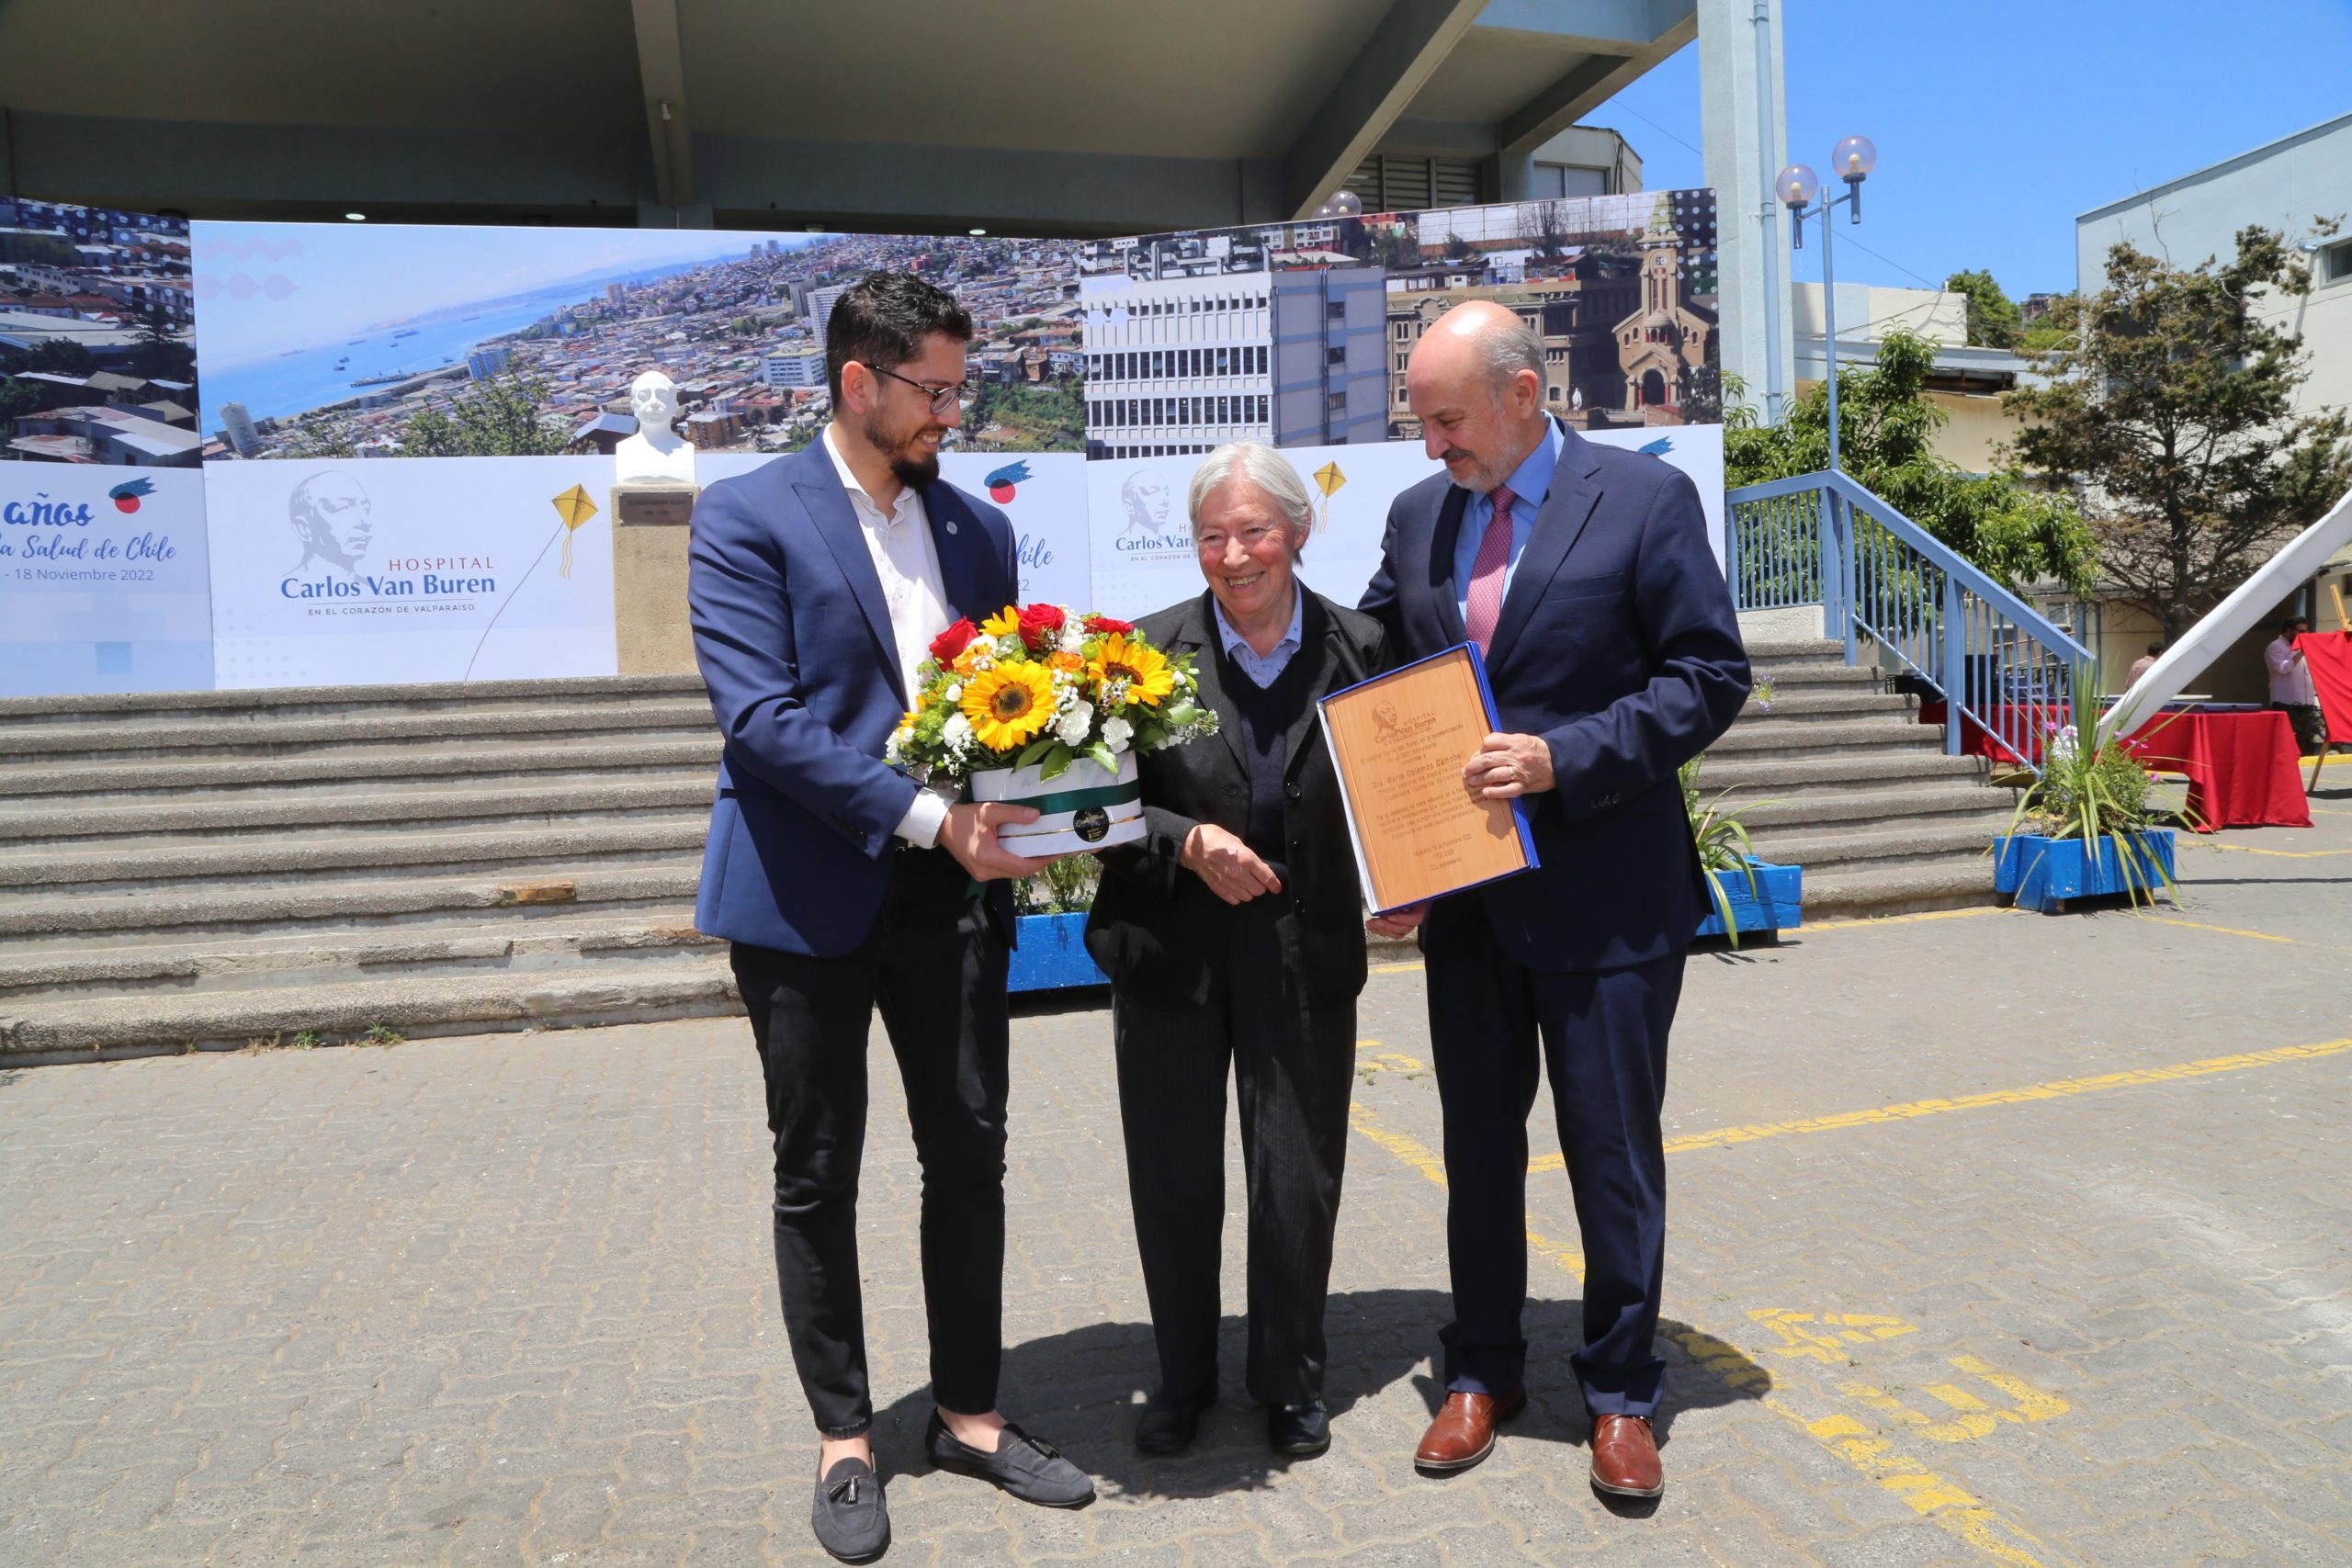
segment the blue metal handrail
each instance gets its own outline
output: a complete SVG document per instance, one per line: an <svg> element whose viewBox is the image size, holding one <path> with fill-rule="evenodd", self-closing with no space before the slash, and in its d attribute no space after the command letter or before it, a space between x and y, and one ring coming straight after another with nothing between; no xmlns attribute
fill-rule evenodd
<svg viewBox="0 0 2352 1568"><path fill-rule="evenodd" d="M2042 738L2051 728L2073 722L2073 671L2090 666L2089 651L2024 601L1842 471L1822 471L1728 491L1727 566L1736 602L1741 611L1822 605L1824 636L1843 642L1848 664L1858 663L1866 638L1945 700L1946 751L1961 754L1964 721L1986 732L2026 766L2039 773Z"/></svg>

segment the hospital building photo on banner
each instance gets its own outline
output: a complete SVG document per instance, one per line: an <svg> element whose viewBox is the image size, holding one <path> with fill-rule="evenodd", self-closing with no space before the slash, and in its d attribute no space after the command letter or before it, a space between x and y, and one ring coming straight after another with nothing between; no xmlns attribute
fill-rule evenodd
<svg viewBox="0 0 2352 1568"><path fill-rule="evenodd" d="M1717 309L1716 206L1712 190L1688 189L1315 219L1293 223L1083 242L1076 249L1086 358L1087 456L1097 460L1201 454L1225 442L1256 438L1285 448L1420 440L1421 430L1407 401L1404 370L1421 333L1454 305L1478 299L1512 309L1543 337L1547 363L1546 406L1573 427L1589 432L1721 422L1723 408Z"/></svg>

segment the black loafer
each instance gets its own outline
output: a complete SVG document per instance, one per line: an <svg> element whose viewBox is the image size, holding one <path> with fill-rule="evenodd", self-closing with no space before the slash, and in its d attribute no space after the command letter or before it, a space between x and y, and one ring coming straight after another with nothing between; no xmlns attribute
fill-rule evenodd
<svg viewBox="0 0 2352 1568"><path fill-rule="evenodd" d="M957 1440L934 1408L925 1436L926 1450L935 1467L984 1479L1021 1500L1046 1506L1071 1508L1084 1506L1095 1497L1092 1480L1048 1445L1025 1434L1016 1424L1008 1423L1000 1433L997 1450L984 1452Z"/></svg>
<svg viewBox="0 0 2352 1568"><path fill-rule="evenodd" d="M847 1562L867 1562L880 1556L890 1542L890 1530L882 1484L867 1462L853 1457L841 1460L817 1483L811 1517L812 1528L821 1546L835 1558Z"/></svg>
<svg viewBox="0 0 2352 1568"><path fill-rule="evenodd" d="M1154 1393L1145 1406L1136 1431L1136 1445L1142 1453L1169 1457L1186 1451L1194 1441L1202 1415L1217 1402L1217 1388L1213 1380L1206 1388L1190 1395L1169 1395L1164 1390Z"/></svg>
<svg viewBox="0 0 2352 1568"><path fill-rule="evenodd" d="M1330 1442L1328 1411L1320 1398L1298 1404L1280 1404L1267 1406L1268 1437L1271 1445L1276 1453L1306 1458L1328 1451Z"/></svg>

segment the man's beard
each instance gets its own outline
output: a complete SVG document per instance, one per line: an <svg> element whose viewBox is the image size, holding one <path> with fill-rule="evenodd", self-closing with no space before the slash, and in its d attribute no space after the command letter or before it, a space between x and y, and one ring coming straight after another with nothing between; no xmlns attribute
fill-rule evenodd
<svg viewBox="0 0 2352 1568"><path fill-rule="evenodd" d="M893 437L875 416L866 417L861 431L867 443L878 451L888 455L892 474L902 485L916 489L929 486L939 479L940 466L935 453L918 457L912 455L914 442L933 426L924 422L902 436Z"/></svg>

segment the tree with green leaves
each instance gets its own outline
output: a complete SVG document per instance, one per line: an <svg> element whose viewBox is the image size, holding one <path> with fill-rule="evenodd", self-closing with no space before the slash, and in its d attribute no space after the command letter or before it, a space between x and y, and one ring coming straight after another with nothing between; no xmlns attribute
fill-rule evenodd
<svg viewBox="0 0 2352 1568"><path fill-rule="evenodd" d="M2005 349L2016 347L2022 329L2019 307L2008 298L1988 270L1956 271L1946 279L1944 289L1963 295L1966 301L1966 344Z"/></svg>
<svg viewBox="0 0 2352 1568"><path fill-rule="evenodd" d="M2073 500L2035 489L2010 474L1972 475L1935 453L1931 443L1948 417L1923 394L1935 347L1916 334L1896 332L1883 339L1871 367L1839 370L1840 468L1945 545L2014 591L2050 581L2081 593L2091 586L2098 549ZM1726 484L1736 487L1820 471L1828 468L1827 387L1821 384L1796 400L1781 424L1762 425L1750 407L1736 404L1726 411L1724 444Z"/></svg>
<svg viewBox="0 0 2352 1568"><path fill-rule="evenodd" d="M2180 268L2121 243L2109 251L2102 289L2060 305L2057 344L2034 356L2048 384L2008 393L2005 407L2029 423L2015 445L2021 460L2052 483L2074 487L2098 545L2103 579L2177 637L2352 485L2352 428L2340 410L2295 414L2294 391L2310 374L2297 336L2264 315L2264 298L2307 293L2311 268L2275 231L2256 225L2238 231L2235 256Z"/></svg>
<svg viewBox="0 0 2352 1568"><path fill-rule="evenodd" d="M453 400L447 411L428 408L409 417L402 436L402 456L531 456L561 454L569 434L548 414L545 382L520 372L506 372L474 384Z"/></svg>

